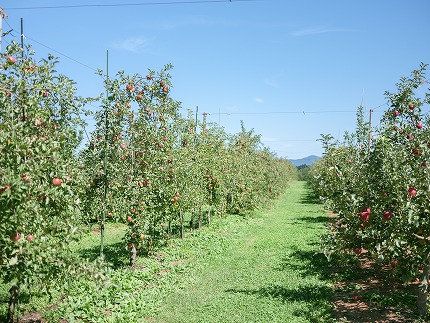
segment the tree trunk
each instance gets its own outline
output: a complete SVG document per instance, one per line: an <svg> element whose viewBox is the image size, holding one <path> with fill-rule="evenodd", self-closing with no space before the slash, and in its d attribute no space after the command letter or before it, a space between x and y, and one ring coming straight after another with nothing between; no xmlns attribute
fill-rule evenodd
<svg viewBox="0 0 430 323"><path fill-rule="evenodd" d="M190 225L190 229L192 230L194 226L194 210L192 210L191 213Z"/></svg>
<svg viewBox="0 0 430 323"><path fill-rule="evenodd" d="M210 204L209 209L207 215L208 225L210 225L211 221L211 210L212 206Z"/></svg>
<svg viewBox="0 0 430 323"><path fill-rule="evenodd" d="M417 301L418 311L419 315L423 317L427 315L427 307L428 289L429 271L430 263L428 263L424 265L423 272L423 276L418 288L418 296Z"/></svg>
<svg viewBox="0 0 430 323"><path fill-rule="evenodd" d="M135 263L136 256L137 252L137 250L134 245L133 245L130 252L130 267L132 267Z"/></svg>
<svg viewBox="0 0 430 323"><path fill-rule="evenodd" d="M199 209L198 225L198 229L200 230L202 225L202 208Z"/></svg>
<svg viewBox="0 0 430 323"><path fill-rule="evenodd" d="M167 240L167 243L169 243L171 239L171 233L172 235L171 226L171 221L169 221L168 224Z"/></svg>
<svg viewBox="0 0 430 323"><path fill-rule="evenodd" d="M180 238L183 239L184 237L184 224L183 213L181 209L180 214Z"/></svg>
<svg viewBox="0 0 430 323"><path fill-rule="evenodd" d="M12 323L14 320L14 316L15 306L17 302L18 298L18 286L14 285L10 288L9 293L10 291L10 297L8 313L7 320L8 323Z"/></svg>

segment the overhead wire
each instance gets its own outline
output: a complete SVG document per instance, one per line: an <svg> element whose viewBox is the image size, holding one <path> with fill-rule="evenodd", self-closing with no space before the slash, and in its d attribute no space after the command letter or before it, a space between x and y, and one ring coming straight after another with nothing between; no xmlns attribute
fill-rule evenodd
<svg viewBox="0 0 430 323"><path fill-rule="evenodd" d="M109 4L91 4L69 5L45 6L21 7L15 7L3 8L6 10L25 10L48 9L62 9L77 8L100 7L114 7L137 6L144 6L167 5L179 5L215 3L219 3L246 2L253 2L264 1L262 0L198 0L194 1L171 1L157 2L135 3Z"/></svg>

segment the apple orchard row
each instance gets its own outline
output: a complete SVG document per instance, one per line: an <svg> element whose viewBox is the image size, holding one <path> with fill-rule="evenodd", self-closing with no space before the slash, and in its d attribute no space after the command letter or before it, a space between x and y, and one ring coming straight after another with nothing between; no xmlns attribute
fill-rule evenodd
<svg viewBox="0 0 430 323"><path fill-rule="evenodd" d="M97 269L91 264L69 253L70 242L77 239L96 222L104 229L104 220L127 223L128 228L124 241L124 248L151 250L174 234L201 222L210 222L211 216L248 212L263 206L283 191L288 181L295 173L295 168L287 161L276 158L260 141L260 137L242 126L242 131L233 135L227 133L220 126L195 119L190 111L185 117L180 114L180 103L171 97L172 80L168 72L171 66L167 65L158 73L150 70L146 75L125 75L123 71L108 79L102 71L98 72L106 92L89 99L79 96L74 82L56 71L57 59L51 55L36 62L34 52L13 42L2 56L0 81L0 208L2 213L0 247L0 278L5 282L16 281L19 286L31 286L34 281L55 284L53 277L63 277L67 273L94 273ZM95 119L95 130L88 134L84 119Z"/></svg>

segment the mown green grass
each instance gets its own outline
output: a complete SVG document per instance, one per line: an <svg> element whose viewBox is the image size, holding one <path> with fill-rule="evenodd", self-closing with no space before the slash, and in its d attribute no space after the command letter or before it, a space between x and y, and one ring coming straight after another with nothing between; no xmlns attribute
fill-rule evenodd
<svg viewBox="0 0 430 323"><path fill-rule="evenodd" d="M326 259L319 251L319 235L324 232L327 218L321 206L314 202L303 182L292 182L290 188L275 202L270 210L265 210L247 217L233 216L222 219L214 218L209 227L188 233L185 239L172 239L169 245L160 249L151 257L138 257L135 268L128 268L128 252L122 240L125 229L122 225L107 225L105 244L105 258L112 266L105 274L108 279L104 285L72 277L54 293L52 300L36 296L32 298L32 306L21 304L20 309L21 313L28 309L40 311L51 323L64 318L69 322L310 322L330 320L329 298L332 293ZM90 233L73 248L77 254L94 259L98 256L100 239L98 234Z"/></svg>
<svg viewBox="0 0 430 323"><path fill-rule="evenodd" d="M225 251L210 258L206 266L194 274L194 282L178 292L172 294L167 298L155 319L159 322L303 322L329 320L330 312L329 298L332 292L329 281L326 260L319 250L319 236L324 230L327 219L320 205L315 204L302 182L294 182L288 190L269 211L263 212L259 217L248 220L237 226L241 228L229 233L229 242Z"/></svg>

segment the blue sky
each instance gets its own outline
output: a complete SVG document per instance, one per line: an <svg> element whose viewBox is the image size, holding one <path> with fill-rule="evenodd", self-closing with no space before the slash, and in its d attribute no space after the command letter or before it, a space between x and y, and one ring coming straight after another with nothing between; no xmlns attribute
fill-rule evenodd
<svg viewBox="0 0 430 323"><path fill-rule="evenodd" d="M182 108L208 112L208 121L220 123L229 134L240 131L240 121L261 136L263 143L279 156L293 159L312 155L321 155L320 134L329 134L341 139L345 131L352 131L355 127L356 109L362 102L368 116L369 109L374 108L373 120L376 124L386 107L385 90L394 91L401 76L407 76L422 63L430 63L430 0L395 0L329 1L313 0L295 1L279 0L243 1L119 0L25 0L15 1L7 0L0 3L8 17L3 22L3 32L13 29L12 33L3 37L2 48L14 39L20 41L20 26L22 18L26 43L31 44L38 57L43 58L48 52L59 57L58 71L76 81L79 93L85 96L95 96L103 91L102 82L93 70L100 68L106 71L106 51L109 50L109 75L122 70L129 74L139 73L146 76L148 69L159 70L168 62L174 66L171 72L173 85L171 96L182 103ZM75 6L79 7L50 9L37 7ZM141 5L106 6L120 3Z"/></svg>

